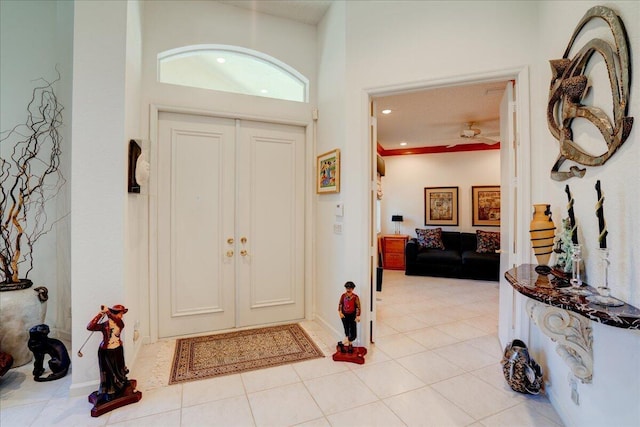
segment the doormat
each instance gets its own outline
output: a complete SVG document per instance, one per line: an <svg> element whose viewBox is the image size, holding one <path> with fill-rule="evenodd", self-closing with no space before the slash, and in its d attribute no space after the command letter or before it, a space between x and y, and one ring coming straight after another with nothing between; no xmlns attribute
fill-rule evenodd
<svg viewBox="0 0 640 427"><path fill-rule="evenodd" d="M297 324L285 325L182 339L177 339L169 384L173 384L239 373L276 366L317 358L324 357L322 352L302 328Z"/></svg>

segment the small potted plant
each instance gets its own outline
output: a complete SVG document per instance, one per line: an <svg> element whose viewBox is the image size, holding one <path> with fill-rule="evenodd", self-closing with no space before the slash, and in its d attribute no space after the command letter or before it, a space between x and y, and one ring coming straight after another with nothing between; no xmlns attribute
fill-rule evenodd
<svg viewBox="0 0 640 427"><path fill-rule="evenodd" d="M3 300L0 320L0 349L12 355L16 367L31 361L31 353L26 348L29 327L43 322L47 289L42 286L30 290L32 283L28 276L34 267L33 248L39 239L50 232L56 221L49 221L45 207L57 195L65 181L60 172L61 148L62 138L60 132L63 107L58 101L53 85L59 78L52 82L41 79L34 89L26 110L26 121L0 133L0 296ZM25 296L20 296L20 290L26 290ZM14 344L20 347L14 350Z"/></svg>

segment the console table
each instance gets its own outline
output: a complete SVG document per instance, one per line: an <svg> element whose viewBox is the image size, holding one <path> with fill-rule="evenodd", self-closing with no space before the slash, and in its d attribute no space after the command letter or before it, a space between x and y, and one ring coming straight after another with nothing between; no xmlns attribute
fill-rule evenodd
<svg viewBox="0 0 640 427"><path fill-rule="evenodd" d="M535 265L525 264L505 272L505 277L515 290L528 298L526 308L530 318L538 325L543 333L558 344L556 350L572 371L575 376L585 383L591 382L593 370L592 337L590 320L610 326L628 329L640 330L640 309L627 304L617 307L603 307L587 300L587 296L570 294L563 292L554 276L538 274L535 270ZM585 284L582 288L596 294L598 290Z"/></svg>

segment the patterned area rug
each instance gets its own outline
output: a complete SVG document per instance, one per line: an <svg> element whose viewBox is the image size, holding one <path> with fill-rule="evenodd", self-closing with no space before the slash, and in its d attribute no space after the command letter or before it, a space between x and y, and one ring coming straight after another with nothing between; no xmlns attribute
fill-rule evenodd
<svg viewBox="0 0 640 427"><path fill-rule="evenodd" d="M314 343L301 326L297 324L285 325L190 338L181 339L177 340L169 384L174 384L194 380L203 379L249 371L317 358L324 357L323 353Z"/></svg>

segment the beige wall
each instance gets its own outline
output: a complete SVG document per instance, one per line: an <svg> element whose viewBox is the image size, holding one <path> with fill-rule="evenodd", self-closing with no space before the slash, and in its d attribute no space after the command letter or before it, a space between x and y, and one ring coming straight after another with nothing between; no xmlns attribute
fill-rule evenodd
<svg viewBox="0 0 640 427"><path fill-rule="evenodd" d="M385 156L386 175L382 179L384 196L382 200L382 232L386 234L393 233L395 227L390 218L395 214L403 214L402 233L415 236L415 228L429 228L424 223L424 187L458 187L458 226L442 226L443 230L473 232L477 229L499 231L499 227L473 227L472 222L472 186L500 185L500 150L487 150L483 151L414 155L404 156Z"/></svg>

